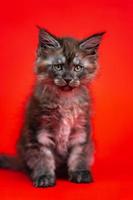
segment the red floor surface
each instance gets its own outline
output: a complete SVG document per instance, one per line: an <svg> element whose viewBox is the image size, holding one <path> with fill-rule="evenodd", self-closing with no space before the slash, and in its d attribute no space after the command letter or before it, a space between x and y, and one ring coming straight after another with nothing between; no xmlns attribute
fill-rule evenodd
<svg viewBox="0 0 133 200"><path fill-rule="evenodd" d="M110 171L111 170L107 171L106 176L104 172L102 172L100 176L95 174L95 182L89 185L90 184L82 184L82 185L71 183L65 180L57 180L57 184L55 187L44 189L38 189L33 187L32 184L26 176L18 172L14 172L6 171L2 170L0 173L0 193L1 199L6 200L13 199L17 200L32 199L32 200L39 199L46 199L50 200L57 199L70 200L68 199L75 200L86 200L90 199L97 200L131 200L133 199L132 192L132 183L133 175L126 176L124 175L123 177L123 172L120 173L122 174L117 175L113 173L114 174L107 175ZM100 172L97 173L100 174Z"/></svg>
<svg viewBox="0 0 133 200"><path fill-rule="evenodd" d="M95 182L90 185L79 185L71 183L66 180L57 180L57 186L53 188L43 189L35 189L27 176L19 172L13 172L6 170L0 170L0 199L3 200L28 200L41 199L86 200L128 200L133 199L133 151L132 149L133 143L133 86L132 82L133 76L133 65L132 54L133 50L132 46L133 42L133 4L132 0L114 0L110 1L104 0L98 0L90 1L84 0L80 1L62 0L35 0L11 1L7 0L0 3L0 24L1 28L0 35L0 118L1 125L0 136L0 152L15 153L15 144L19 134L19 130L21 125L23 109L27 95L29 95L33 81L33 71L37 41L37 30L34 26L37 24L45 27L52 32L58 35L70 35L78 38L82 38L98 31L107 31L99 51L100 55L99 61L101 66L99 74L92 84L93 104L92 122L96 149L96 156L93 171Z"/></svg>

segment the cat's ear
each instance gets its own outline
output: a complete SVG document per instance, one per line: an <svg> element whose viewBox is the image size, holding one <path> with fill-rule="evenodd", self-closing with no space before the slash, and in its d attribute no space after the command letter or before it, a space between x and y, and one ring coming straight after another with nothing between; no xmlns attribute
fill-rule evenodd
<svg viewBox="0 0 133 200"><path fill-rule="evenodd" d="M39 46L45 48L60 48L61 46L57 38L55 37L57 36L55 36L50 33L45 29L38 26L37 27L39 30Z"/></svg>
<svg viewBox="0 0 133 200"><path fill-rule="evenodd" d="M106 32L100 32L102 33L98 33L91 36L81 41L79 44L80 49L82 49L91 53L94 53L95 54L101 42L102 38L105 33Z"/></svg>

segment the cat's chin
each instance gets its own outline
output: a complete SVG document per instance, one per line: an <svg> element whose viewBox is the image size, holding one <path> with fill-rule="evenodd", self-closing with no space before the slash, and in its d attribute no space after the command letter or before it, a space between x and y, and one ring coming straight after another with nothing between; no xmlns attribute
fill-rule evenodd
<svg viewBox="0 0 133 200"><path fill-rule="evenodd" d="M72 91L74 88L68 85L66 86L64 86L60 88L62 91Z"/></svg>

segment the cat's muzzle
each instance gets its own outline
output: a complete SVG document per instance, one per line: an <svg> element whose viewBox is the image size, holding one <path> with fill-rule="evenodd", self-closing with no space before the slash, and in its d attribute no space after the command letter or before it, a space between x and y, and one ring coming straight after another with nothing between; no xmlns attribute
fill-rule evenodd
<svg viewBox="0 0 133 200"><path fill-rule="evenodd" d="M71 90L74 88L79 86L80 85L80 81L79 80L69 79L70 80L66 79L68 80L64 79L66 80L62 79L55 79L54 82L55 84L61 88L61 89L66 91Z"/></svg>

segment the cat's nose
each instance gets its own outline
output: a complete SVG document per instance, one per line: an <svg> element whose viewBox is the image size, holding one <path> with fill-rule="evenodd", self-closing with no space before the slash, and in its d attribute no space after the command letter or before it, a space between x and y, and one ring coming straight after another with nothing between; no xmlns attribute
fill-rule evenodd
<svg viewBox="0 0 133 200"><path fill-rule="evenodd" d="M73 79L70 77L65 77L64 80L68 83Z"/></svg>

